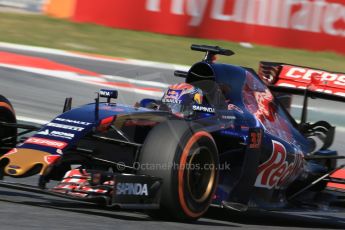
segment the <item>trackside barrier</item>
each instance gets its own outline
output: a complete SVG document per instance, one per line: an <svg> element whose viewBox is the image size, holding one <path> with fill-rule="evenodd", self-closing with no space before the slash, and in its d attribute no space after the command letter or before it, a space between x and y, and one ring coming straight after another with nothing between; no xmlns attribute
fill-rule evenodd
<svg viewBox="0 0 345 230"><path fill-rule="evenodd" d="M267 45L314 50L319 51L329 50L345 54L345 1L341 0L125 0L77 0L71 20L78 22L87 22L99 24L111 27L147 31L167 34L244 42L250 42Z"/></svg>
<svg viewBox="0 0 345 230"><path fill-rule="evenodd" d="M75 11L75 8L76 0L48 0L45 6L44 12L48 15L59 18L71 18L73 15Z"/></svg>

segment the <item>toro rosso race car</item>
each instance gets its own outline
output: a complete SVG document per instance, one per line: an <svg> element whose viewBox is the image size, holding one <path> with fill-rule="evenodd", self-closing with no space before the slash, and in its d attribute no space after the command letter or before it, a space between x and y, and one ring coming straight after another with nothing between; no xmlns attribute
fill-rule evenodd
<svg viewBox="0 0 345 230"><path fill-rule="evenodd" d="M344 158L329 148L332 144L336 129L326 121L311 123L307 121L308 99L317 98L345 102L345 74L335 73L280 63L262 62L258 75L252 69L215 62L215 55L234 55L232 51L215 46L192 45L192 50L206 52L205 58L192 66L188 72L175 71L175 76L184 78L185 82L173 85L168 88L161 100L144 99L132 106L115 103L118 93L114 90L101 90L93 103L71 109L71 98L66 99L63 113L41 127L17 123L14 111L9 101L1 95L0 102L0 177L22 178L38 174L38 187L1 181L0 186L18 189L43 192L53 195L127 209L146 210L150 216L158 218L168 217L178 220L195 220L202 216L210 206L242 211L250 209L277 209L300 205L315 205L320 201L332 205L345 203L345 167L336 165L337 159ZM289 113L291 94L304 95L302 118L297 122ZM59 181L51 187L49 181ZM24 135L34 131L32 136ZM106 98L104 103L101 98Z"/></svg>

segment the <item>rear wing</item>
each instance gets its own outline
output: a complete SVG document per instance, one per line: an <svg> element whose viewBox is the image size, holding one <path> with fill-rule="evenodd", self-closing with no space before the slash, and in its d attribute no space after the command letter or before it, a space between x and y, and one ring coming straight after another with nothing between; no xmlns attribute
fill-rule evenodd
<svg viewBox="0 0 345 230"><path fill-rule="evenodd" d="M314 98L321 98L336 101L345 102L345 73L331 72L325 70L309 68L310 67L297 66L288 64L271 62L260 62L260 65L258 75L269 87L272 91L292 94L303 95Z"/></svg>

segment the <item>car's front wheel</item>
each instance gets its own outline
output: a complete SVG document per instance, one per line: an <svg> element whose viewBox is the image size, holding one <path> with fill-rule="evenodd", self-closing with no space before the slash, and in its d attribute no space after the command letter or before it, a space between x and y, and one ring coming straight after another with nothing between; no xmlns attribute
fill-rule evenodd
<svg viewBox="0 0 345 230"><path fill-rule="evenodd" d="M216 145L211 135L207 132L197 125L192 125L188 122L177 120L165 122L157 126L151 131L145 141L141 152L139 161L141 164L139 173L159 177L163 179L161 195L160 210L152 211L149 214L153 217L165 217L180 220L195 220L201 217L207 210L212 200L217 185L218 175L218 153Z"/></svg>

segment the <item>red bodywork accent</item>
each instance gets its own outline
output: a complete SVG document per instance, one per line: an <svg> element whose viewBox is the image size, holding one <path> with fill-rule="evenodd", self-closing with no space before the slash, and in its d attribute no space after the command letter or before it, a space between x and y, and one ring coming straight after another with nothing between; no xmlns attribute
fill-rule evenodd
<svg viewBox="0 0 345 230"><path fill-rule="evenodd" d="M24 142L24 143L29 144L41 145L42 146L50 147L58 149L62 149L66 147L68 144L64 142L60 141L53 140L49 139L33 137L31 137Z"/></svg>
<svg viewBox="0 0 345 230"><path fill-rule="evenodd" d="M102 120L101 121L101 125L106 125L111 123L114 119L114 117L109 117L107 118L106 118Z"/></svg>
<svg viewBox="0 0 345 230"><path fill-rule="evenodd" d="M86 197L90 195L91 194L105 194L110 192L109 188L101 188L96 186L91 186L89 182L90 178L91 175L85 170L74 169L69 171L68 171L65 175L62 181L56 186L52 189L53 192L62 193L62 194L66 194L77 197ZM107 181L103 183L109 185L114 185L112 181Z"/></svg>
<svg viewBox="0 0 345 230"><path fill-rule="evenodd" d="M55 162L62 157L58 155L48 155L50 156L45 156L44 160L49 164L53 164Z"/></svg>
<svg viewBox="0 0 345 230"><path fill-rule="evenodd" d="M336 178L343 179L345 180L345 169L340 169L338 170L332 174L331 175L332 178Z"/></svg>
<svg viewBox="0 0 345 230"><path fill-rule="evenodd" d="M345 98L345 73L333 73L322 70L317 70L303 67L299 67L288 65L283 65L277 81L274 86L279 86L297 88L305 89L306 88L311 91L318 92L340 96Z"/></svg>
<svg viewBox="0 0 345 230"><path fill-rule="evenodd" d="M12 107L8 104L4 102L0 102L0 107L3 107L10 111L14 114L15 114L15 113Z"/></svg>
<svg viewBox="0 0 345 230"><path fill-rule="evenodd" d="M345 184L341 184L337 183L329 182L327 185L328 188L333 189L340 189L345 191Z"/></svg>
<svg viewBox="0 0 345 230"><path fill-rule="evenodd" d="M97 129L97 130L101 132L106 131L108 128L112 123L115 119L115 118L116 117L112 116L101 120L100 124Z"/></svg>
<svg viewBox="0 0 345 230"><path fill-rule="evenodd" d="M17 152L17 148L14 148L12 149L3 156L7 156Z"/></svg>
<svg viewBox="0 0 345 230"><path fill-rule="evenodd" d="M345 168L342 168L337 170L329 176L331 177L329 178L339 180L340 183L334 182L328 182L327 184L327 188L331 190L343 190L345 193Z"/></svg>

